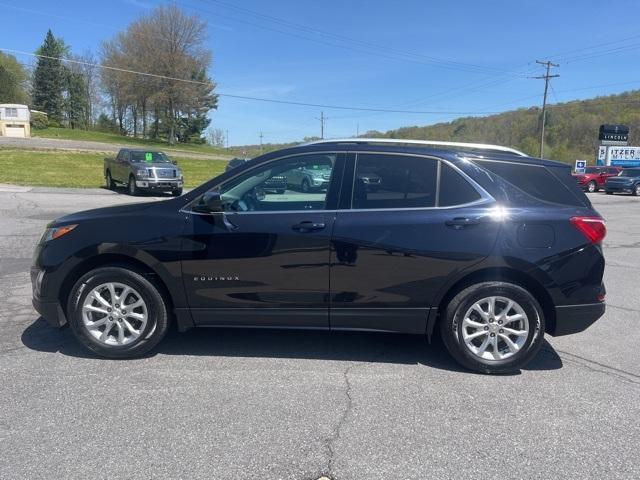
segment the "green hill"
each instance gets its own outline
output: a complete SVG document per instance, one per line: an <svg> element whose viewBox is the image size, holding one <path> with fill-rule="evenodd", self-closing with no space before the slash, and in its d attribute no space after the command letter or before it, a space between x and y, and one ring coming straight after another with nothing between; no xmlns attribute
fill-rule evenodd
<svg viewBox="0 0 640 480"><path fill-rule="evenodd" d="M598 129L601 124L624 124L630 127L630 145L640 145L640 89L620 94L564 103L553 104L548 107L546 129L545 157L572 163L577 159L587 159L590 163L595 161L595 154L598 143ZM424 126L410 126L384 132L369 131L364 136L379 137L489 143L510 146L535 156L539 155L539 125L541 108L523 108L485 117L463 117L450 122Z"/></svg>

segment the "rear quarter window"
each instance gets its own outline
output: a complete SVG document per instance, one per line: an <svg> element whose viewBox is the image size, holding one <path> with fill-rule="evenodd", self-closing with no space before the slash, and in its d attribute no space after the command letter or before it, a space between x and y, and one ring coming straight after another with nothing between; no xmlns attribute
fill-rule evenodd
<svg viewBox="0 0 640 480"><path fill-rule="evenodd" d="M575 206L591 206L585 195L577 186L575 181L571 176L571 167L551 167L495 161L476 161L480 166L506 181L528 195L542 201L557 204Z"/></svg>
<svg viewBox="0 0 640 480"><path fill-rule="evenodd" d="M475 188L458 172L452 167L441 161L439 196L438 206L444 207L451 206L468 204L480 200L481 196Z"/></svg>

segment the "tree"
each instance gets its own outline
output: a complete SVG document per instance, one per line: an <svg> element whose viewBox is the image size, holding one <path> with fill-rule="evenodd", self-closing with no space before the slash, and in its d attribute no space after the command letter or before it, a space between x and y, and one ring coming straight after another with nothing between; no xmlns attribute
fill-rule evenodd
<svg viewBox="0 0 640 480"><path fill-rule="evenodd" d="M206 130L206 139L209 144L213 146L221 147L225 146L226 137L224 131L218 128L211 128Z"/></svg>
<svg viewBox="0 0 640 480"><path fill-rule="evenodd" d="M69 126L73 129L80 128L87 128L87 113L89 109L89 103L87 95L85 75L82 72L69 69L66 72L66 90L67 94L65 106L66 106L66 115Z"/></svg>
<svg viewBox="0 0 640 480"><path fill-rule="evenodd" d="M33 105L35 109L43 111L49 115L49 119L57 122L61 122L63 118L64 101L63 94L65 86L65 71L61 60L69 50L61 39L56 39L49 29L43 44L37 51L38 60L33 79Z"/></svg>
<svg viewBox="0 0 640 480"><path fill-rule="evenodd" d="M14 56L0 52L0 103L10 103L25 104L29 102L29 97L27 89L28 74L22 65L18 62Z"/></svg>
<svg viewBox="0 0 640 480"><path fill-rule="evenodd" d="M206 24L196 16L187 15L174 5L159 7L131 24L127 29L102 45L102 64L106 67L102 73L102 81L105 92L110 100L114 119L120 126L122 133L132 133L137 136L141 121L143 137L149 133L152 138L163 136L171 143L176 142L203 141L202 136L210 121L206 113L217 107L217 97L214 93L215 85L206 73L211 63L211 52L203 46L206 36ZM148 133L147 120L152 119L153 125ZM151 75L143 75L131 72L143 72Z"/></svg>

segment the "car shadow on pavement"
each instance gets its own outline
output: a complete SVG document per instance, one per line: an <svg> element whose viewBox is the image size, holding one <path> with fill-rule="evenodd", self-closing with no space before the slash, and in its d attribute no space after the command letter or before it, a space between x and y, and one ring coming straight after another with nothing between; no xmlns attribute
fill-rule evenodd
<svg viewBox="0 0 640 480"><path fill-rule="evenodd" d="M251 357L328 360L379 363L416 364L451 371L469 373L454 362L439 339L430 344L421 336L396 334L361 332L335 332L291 330L200 328L181 333L172 328L165 338L150 356L161 355L221 357ZM97 358L78 343L68 328L60 329L53 328L44 319L40 318L24 330L21 338L24 345L29 349L82 358ZM539 354L526 366L525 370L553 370L562 368L562 360L550 344L545 341Z"/></svg>

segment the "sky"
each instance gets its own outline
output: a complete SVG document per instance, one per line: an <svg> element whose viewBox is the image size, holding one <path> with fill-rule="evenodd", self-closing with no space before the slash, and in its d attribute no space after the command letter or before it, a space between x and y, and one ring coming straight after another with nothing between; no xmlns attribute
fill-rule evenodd
<svg viewBox="0 0 640 480"><path fill-rule="evenodd" d="M404 2L309 0L179 0L173 3L208 23L207 47L214 53L210 75L217 84L217 93L323 105L328 107L290 105L220 96L218 109L211 112L212 126L228 132L230 145L258 144L261 131L265 143L287 142L320 135L320 114L325 113L325 138L347 137L373 130L384 131L402 126L434 124L470 114L480 115L542 104L544 80L530 78L545 73L535 60L550 60L561 65L552 72L561 76L551 80L549 103L606 95L640 88L640 0L618 0L611 2L584 0L408 0ZM40 46L49 27L71 47L74 53L99 52L101 42L122 30L133 20L165 2L155 0L57 1L33 0L25 4L0 0L1 48L32 52ZM345 110L335 106L411 111L400 113ZM33 58L16 53L21 62L32 63Z"/></svg>

